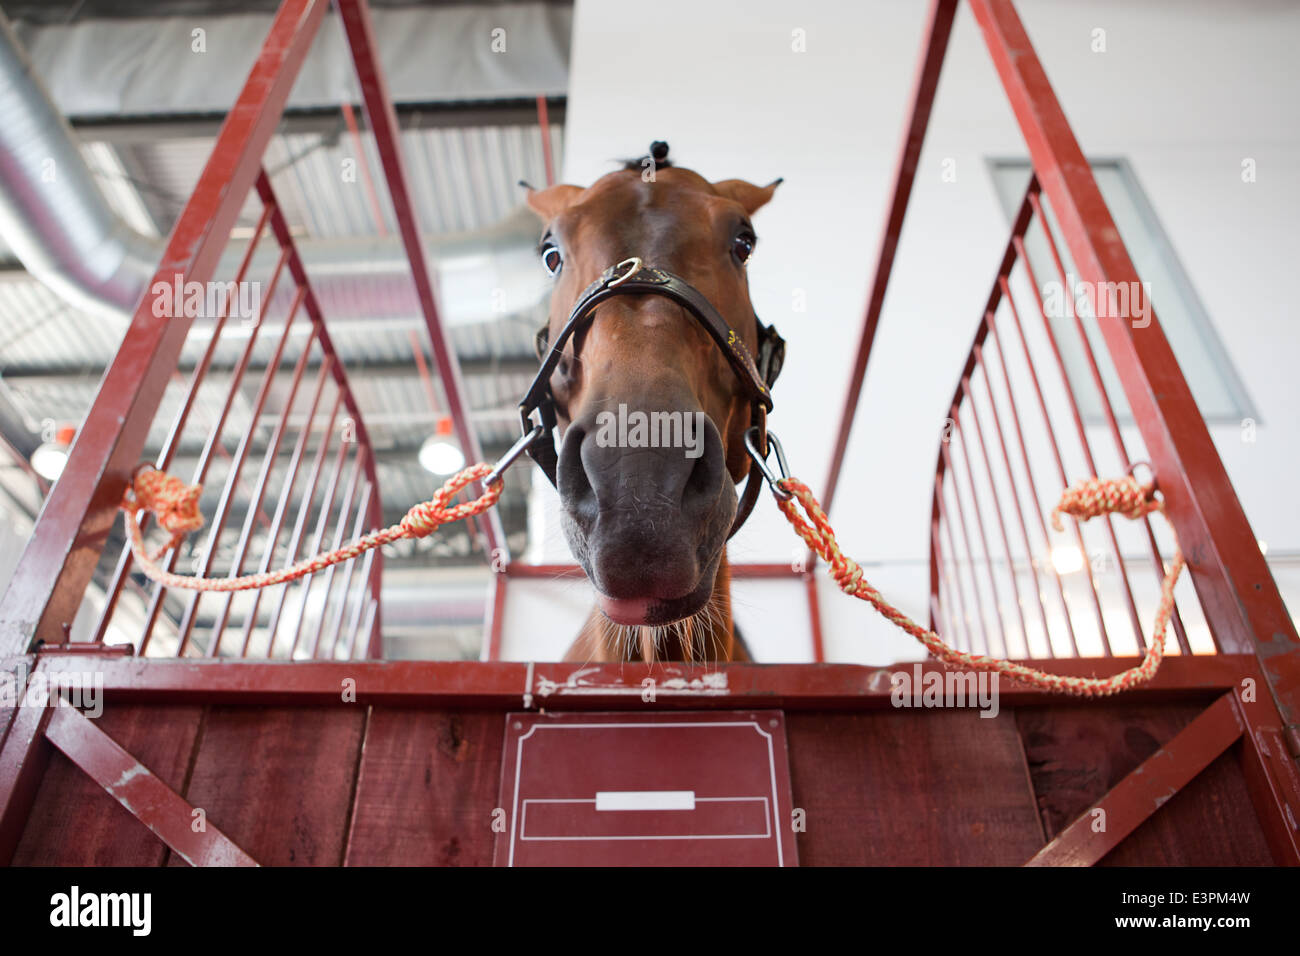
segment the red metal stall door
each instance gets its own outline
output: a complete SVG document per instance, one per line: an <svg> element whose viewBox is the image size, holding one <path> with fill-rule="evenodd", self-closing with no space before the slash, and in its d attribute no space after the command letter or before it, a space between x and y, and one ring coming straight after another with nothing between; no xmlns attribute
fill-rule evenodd
<svg viewBox="0 0 1300 956"><path fill-rule="evenodd" d="M607 713L554 715L529 713L508 713L497 826L496 866L568 865L572 866L797 865L784 719L780 710L652 714Z"/></svg>

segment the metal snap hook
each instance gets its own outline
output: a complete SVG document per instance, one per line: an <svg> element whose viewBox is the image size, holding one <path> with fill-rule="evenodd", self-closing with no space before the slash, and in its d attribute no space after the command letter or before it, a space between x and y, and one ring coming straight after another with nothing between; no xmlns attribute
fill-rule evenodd
<svg viewBox="0 0 1300 956"><path fill-rule="evenodd" d="M789 500L794 495L780 487L779 482L789 477L788 467L780 441L772 431L767 431L767 440L771 449L775 451L779 473L774 473L769 466L766 459L757 446L759 426L751 426L745 433L745 447L776 496L781 500Z"/></svg>
<svg viewBox="0 0 1300 956"><path fill-rule="evenodd" d="M1136 469L1144 467L1150 476L1149 481L1152 490L1148 493L1148 499L1153 498L1157 487L1156 477L1154 467L1146 460L1131 463L1126 473L1141 485L1148 484L1140 479L1136 473Z"/></svg>
<svg viewBox="0 0 1300 956"><path fill-rule="evenodd" d="M539 424L534 426L514 443L495 464L492 470L483 480L484 485L487 486L502 480L504 472L514 463L533 441L540 437L544 430L543 426Z"/></svg>

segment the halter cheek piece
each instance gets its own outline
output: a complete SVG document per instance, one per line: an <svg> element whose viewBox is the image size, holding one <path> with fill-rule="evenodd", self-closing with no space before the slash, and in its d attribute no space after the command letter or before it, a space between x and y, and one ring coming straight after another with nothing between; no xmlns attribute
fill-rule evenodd
<svg viewBox="0 0 1300 956"><path fill-rule="evenodd" d="M740 337L702 293L674 273L645 266L640 258L633 257L609 268L581 294L554 343L548 343L546 326L537 334L536 345L543 362L519 406L523 436L508 457L513 458L524 447L554 486L558 461L553 434L558 419L549 381L568 341L589 320L598 305L618 295L663 295L684 306L723 351L751 404L751 425L745 436L752 461L748 477L729 536L733 535L751 513L764 477L767 448L766 414L773 406L770 390L782 367L785 343L773 328L756 319L759 339L757 363L751 356ZM508 463L504 458L497 471Z"/></svg>

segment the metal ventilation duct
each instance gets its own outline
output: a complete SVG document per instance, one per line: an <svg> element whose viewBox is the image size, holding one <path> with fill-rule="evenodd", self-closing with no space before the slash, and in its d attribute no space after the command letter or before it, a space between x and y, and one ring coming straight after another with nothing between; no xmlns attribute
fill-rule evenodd
<svg viewBox="0 0 1300 956"><path fill-rule="evenodd" d="M120 319L130 316L154 275L164 249L164 241L140 234L121 220L107 203L78 148L74 133L52 102L9 23L0 12L0 235L33 276L78 310ZM539 226L523 207L489 230L431 239L425 242L438 278L442 319L450 325L497 320L501 315L531 308L546 294L547 282L534 253ZM418 304L410 289L408 263L398 238L322 241L300 243L300 251L326 316L333 319L373 317L376 305L385 316L419 314ZM233 277L246 245L232 241L215 276Z"/></svg>
<svg viewBox="0 0 1300 956"><path fill-rule="evenodd" d="M132 312L161 257L162 245L130 229L108 206L79 151L72 130L51 103L6 17L0 16L0 233L27 270L71 305L84 311L121 316Z"/></svg>

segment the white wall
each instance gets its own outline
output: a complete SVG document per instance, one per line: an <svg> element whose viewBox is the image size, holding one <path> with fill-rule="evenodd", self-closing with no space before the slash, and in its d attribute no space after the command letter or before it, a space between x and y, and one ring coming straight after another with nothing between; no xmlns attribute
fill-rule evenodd
<svg viewBox="0 0 1300 956"><path fill-rule="evenodd" d="M773 202L755 218L762 239L749 276L758 315L776 324L789 343L771 426L783 438L794 472L817 489L823 487L856 341L921 38L924 2L702 4L666 0L635 16L622 4L577 0L563 178L586 185L656 139L667 140L678 162L714 178L786 179ZM1288 501L1300 459L1297 308L1288 284L1300 246L1295 237L1300 191L1300 72L1292 67L1294 37L1300 36L1300 7L1271 2L1155 4L1021 0L1020 13L1086 153L1128 159L1261 415L1254 444L1244 443L1236 425L1212 429L1250 520L1275 561L1300 554L1300 511ZM924 620L928 590L928 519L939 428L1006 239L1007 225L984 163L1026 152L969 10L963 6L957 20L832 518L846 550L863 560L870 580L908 612ZM589 604L582 584L527 583L512 587L506 622L506 657L544 659L558 655L575 633ZM806 606L797 587L748 584L739 593L738 619L764 660L809 660ZM916 645L823 581L822 611L829 659L878 663L917 655ZM766 498L730 550L735 562L789 560L796 539ZM553 522L535 559L570 560ZM1257 182L1243 184L1239 171L1246 156L1257 161ZM1106 53L1091 52L1094 28L1106 30ZM791 50L794 30L806 31L806 53ZM944 160L955 161L956 182L941 181ZM807 313L791 309L799 290L806 296Z"/></svg>

